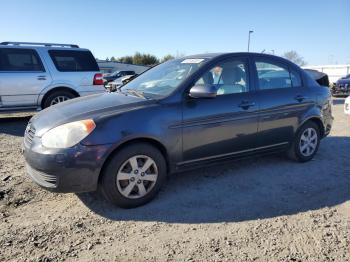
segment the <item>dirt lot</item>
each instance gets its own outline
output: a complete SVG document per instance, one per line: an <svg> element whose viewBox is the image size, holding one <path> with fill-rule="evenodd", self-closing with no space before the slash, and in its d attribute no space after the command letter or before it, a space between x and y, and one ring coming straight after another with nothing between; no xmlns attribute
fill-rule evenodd
<svg viewBox="0 0 350 262"><path fill-rule="evenodd" d="M0 261L121 261L307 261L350 261L350 170L349 163L350 141L350 118L342 113L343 99L335 99L334 104L335 121L331 135L322 141L318 154L313 161L302 164L292 162L282 156L269 156L240 161L227 165L175 175L170 178L166 187L152 203L137 209L125 210L111 206L97 196L89 194L55 194L44 191L32 183L25 175L23 158L20 151L23 134L28 117L0 119Z"/></svg>

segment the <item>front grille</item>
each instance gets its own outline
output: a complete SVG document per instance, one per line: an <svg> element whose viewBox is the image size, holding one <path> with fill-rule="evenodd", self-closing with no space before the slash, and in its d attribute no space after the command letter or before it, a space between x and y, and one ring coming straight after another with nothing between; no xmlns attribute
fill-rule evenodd
<svg viewBox="0 0 350 262"><path fill-rule="evenodd" d="M42 186L51 188L55 188L57 184L57 177L53 175L48 174L35 169L30 166L31 165L26 164L26 169L29 176L37 183Z"/></svg>
<svg viewBox="0 0 350 262"><path fill-rule="evenodd" d="M30 123L29 123L25 131L24 142L27 147L30 147L33 141L35 134L36 130L32 124Z"/></svg>

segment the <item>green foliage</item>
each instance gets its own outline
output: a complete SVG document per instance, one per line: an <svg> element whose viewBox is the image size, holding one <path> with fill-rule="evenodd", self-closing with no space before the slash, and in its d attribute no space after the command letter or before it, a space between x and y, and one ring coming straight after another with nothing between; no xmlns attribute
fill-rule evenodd
<svg viewBox="0 0 350 262"><path fill-rule="evenodd" d="M159 63L159 59L155 56L150 54L144 54L146 53L141 54L140 52L137 52L133 55L135 56L125 56L117 58L115 61L129 64L142 65L154 65Z"/></svg>
<svg viewBox="0 0 350 262"><path fill-rule="evenodd" d="M133 64L133 57L131 56L124 56L119 58L115 61L117 61L122 63Z"/></svg>
<svg viewBox="0 0 350 262"><path fill-rule="evenodd" d="M161 63L165 62L169 60L171 60L175 58L173 55L169 54L167 55L166 55L161 59Z"/></svg>

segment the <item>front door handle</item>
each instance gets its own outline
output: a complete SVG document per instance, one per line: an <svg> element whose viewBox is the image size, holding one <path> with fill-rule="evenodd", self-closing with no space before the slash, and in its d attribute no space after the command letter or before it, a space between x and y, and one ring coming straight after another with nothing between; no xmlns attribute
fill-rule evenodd
<svg viewBox="0 0 350 262"><path fill-rule="evenodd" d="M302 95L298 95L295 97L293 98L299 102L303 102L301 101L308 99L308 97Z"/></svg>
<svg viewBox="0 0 350 262"><path fill-rule="evenodd" d="M241 107L241 108L246 110L253 106L255 106L255 102L246 101L243 101L237 106Z"/></svg>

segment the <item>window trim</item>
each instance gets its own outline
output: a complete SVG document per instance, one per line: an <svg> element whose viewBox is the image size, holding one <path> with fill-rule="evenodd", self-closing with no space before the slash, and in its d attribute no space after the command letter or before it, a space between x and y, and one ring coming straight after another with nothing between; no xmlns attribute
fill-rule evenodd
<svg viewBox="0 0 350 262"><path fill-rule="evenodd" d="M17 71L0 70L0 73L36 73L45 73L46 71L46 70L43 63L41 58L37 51L37 50L30 48L1 48L0 50L21 50L30 51L34 52L32 54L34 55L38 62L38 64L41 68L41 70L25 71L21 71L15 70Z"/></svg>
<svg viewBox="0 0 350 262"><path fill-rule="evenodd" d="M256 89L257 91L272 90L287 90L295 88L300 88L304 86L303 79L301 73L299 72L289 64L282 61L282 62L277 60L264 57L253 57L252 62L252 66L254 69L254 76ZM267 89L262 89L260 88L258 72L257 68L256 63L268 63L277 66L281 67L288 70L289 75L291 82L291 86L286 88L286 87L275 88ZM299 77L300 81L300 86L294 86L292 81L291 72L294 72Z"/></svg>

